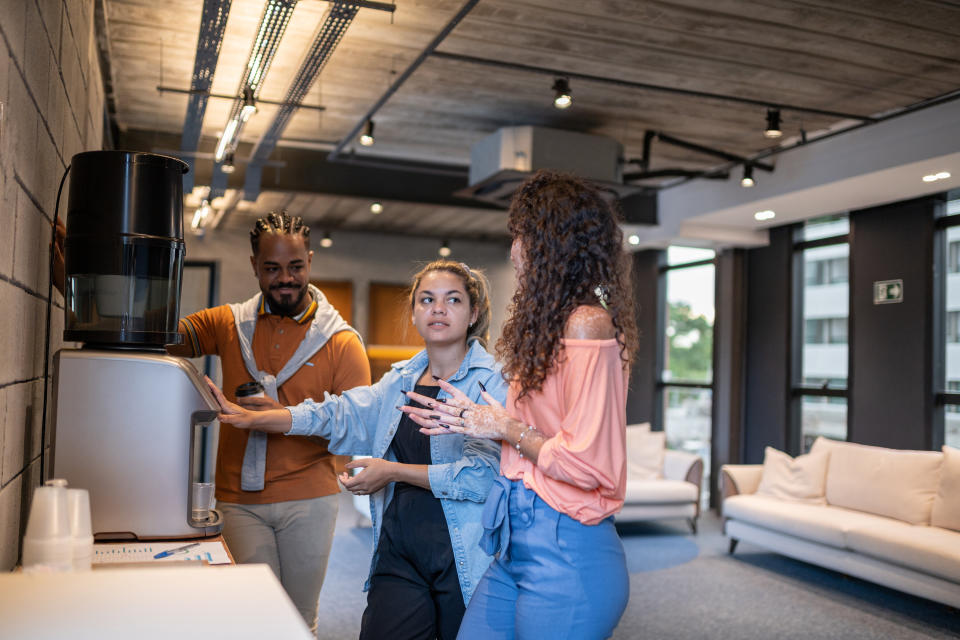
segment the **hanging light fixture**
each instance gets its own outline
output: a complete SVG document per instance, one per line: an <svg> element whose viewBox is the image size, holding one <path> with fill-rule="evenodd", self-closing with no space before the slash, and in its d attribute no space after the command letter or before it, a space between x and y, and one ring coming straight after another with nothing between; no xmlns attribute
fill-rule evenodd
<svg viewBox="0 0 960 640"><path fill-rule="evenodd" d="M768 108L766 116L766 127L764 131L764 137L772 139L782 137L781 122L781 116L779 108Z"/></svg>
<svg viewBox="0 0 960 640"><path fill-rule="evenodd" d="M372 120L368 120L365 127L364 131L361 135L359 139L360 144L364 146L372 146L374 143L374 123Z"/></svg>
<svg viewBox="0 0 960 640"><path fill-rule="evenodd" d="M234 152L230 152L226 153L223 162L221 166L221 170L226 174L231 174L235 171Z"/></svg>
<svg viewBox="0 0 960 640"><path fill-rule="evenodd" d="M320 246L323 248L327 248L331 247L333 243L331 236L329 232L325 232L320 242Z"/></svg>
<svg viewBox="0 0 960 640"><path fill-rule="evenodd" d="M255 100L253 88L246 86L243 91L243 99L241 111L241 119L245 122L253 115L257 112L256 100Z"/></svg>
<svg viewBox="0 0 960 640"><path fill-rule="evenodd" d="M744 164L743 175L741 180L740 185L745 188L749 188L755 186L755 182L753 178L753 168L751 164L747 163L748 164Z"/></svg>
<svg viewBox="0 0 960 640"><path fill-rule="evenodd" d="M560 109L566 109L572 105L572 93L567 78L558 77L556 78L552 88L555 93L554 104L555 108Z"/></svg>
<svg viewBox="0 0 960 640"><path fill-rule="evenodd" d="M444 240L441 246L438 250L438 253L440 256L445 258L450 256L452 252L449 246L448 241Z"/></svg>

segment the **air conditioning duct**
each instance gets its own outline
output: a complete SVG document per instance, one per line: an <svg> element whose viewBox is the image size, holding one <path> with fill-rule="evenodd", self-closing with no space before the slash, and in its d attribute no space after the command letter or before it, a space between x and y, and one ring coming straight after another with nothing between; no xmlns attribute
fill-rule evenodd
<svg viewBox="0 0 960 640"><path fill-rule="evenodd" d="M643 187L622 184L623 148L618 141L598 135L528 125L502 128L472 146L469 174L469 186L454 195L485 201L506 207L520 183L537 170L549 169L567 172L592 181L616 198L620 198L641 192Z"/></svg>

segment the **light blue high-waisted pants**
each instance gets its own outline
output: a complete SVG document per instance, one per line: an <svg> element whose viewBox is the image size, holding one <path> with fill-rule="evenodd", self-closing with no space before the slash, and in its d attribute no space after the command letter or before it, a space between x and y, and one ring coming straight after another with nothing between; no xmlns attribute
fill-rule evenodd
<svg viewBox="0 0 960 640"><path fill-rule="evenodd" d="M459 631L458 640L518 639L585 640L609 638L628 602L629 581L624 552L611 517L596 525L585 525L553 509L520 481L509 481L501 476L495 483L487 500L483 517L485 533L481 543L489 553L500 552L483 577L470 601Z"/></svg>

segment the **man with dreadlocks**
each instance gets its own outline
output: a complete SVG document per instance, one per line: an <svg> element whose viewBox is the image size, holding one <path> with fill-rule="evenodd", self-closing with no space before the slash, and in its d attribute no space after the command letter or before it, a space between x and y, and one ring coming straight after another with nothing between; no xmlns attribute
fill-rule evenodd
<svg viewBox="0 0 960 640"><path fill-rule="evenodd" d="M257 220L251 235L253 269L261 291L244 303L224 305L192 314L179 321L184 344L167 348L172 354L189 357L217 354L221 359L224 391L231 397L237 386L254 380L262 384L266 398L229 398L248 408L260 410L299 404L307 398L321 399L326 391L335 395L354 387L370 384L369 364L359 336L309 281L312 253L309 249L309 227L284 212L275 212ZM328 453L326 440L249 431L221 424L216 469L216 504L225 517L223 535L236 560L242 563L269 563L309 626L316 629L317 603L333 538L339 491L332 454Z"/></svg>

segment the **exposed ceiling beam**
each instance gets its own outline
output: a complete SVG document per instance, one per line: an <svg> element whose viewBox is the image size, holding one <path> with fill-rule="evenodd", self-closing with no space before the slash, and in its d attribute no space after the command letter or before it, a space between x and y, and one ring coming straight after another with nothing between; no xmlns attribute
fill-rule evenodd
<svg viewBox="0 0 960 640"><path fill-rule="evenodd" d="M357 123L341 140L329 155L329 160L335 161L346 145L352 141L372 118L375 114L406 81L435 50L450 33L474 7L479 0L468 0L455 15L404 71L378 99Z"/></svg>
<svg viewBox="0 0 960 640"><path fill-rule="evenodd" d="M256 143L250 155L245 173L244 198L250 200L255 199L260 187L264 166L303 99L353 21L359 9L358 5L348 1L332 0L330 8L323 23L315 34L310 48L305 55L295 76L288 87L282 106L265 132Z"/></svg>
<svg viewBox="0 0 960 640"><path fill-rule="evenodd" d="M191 167L188 176L192 176L195 160L191 153L196 151L201 135L201 129L207 103L209 90L212 85L231 5L231 0L205 0L203 7L194 65L188 102L185 116L180 148L184 153L184 160ZM192 188L192 179L188 177L185 183L185 188Z"/></svg>
<svg viewBox="0 0 960 640"><path fill-rule="evenodd" d="M329 162L326 152L306 149L284 147L279 157L263 167L263 186L271 190L311 192L355 197L470 208L480 211L503 211L492 205L474 200L458 198L451 194L468 186L468 171L466 167L404 161L378 157L369 159L344 157L338 162ZM120 148L147 151L176 147L177 134L138 130L127 130L121 134ZM214 176L209 163L199 163L192 178L196 184L209 185ZM242 177L237 172L227 177L224 188L242 188ZM213 147L213 138L207 138L200 146L207 148ZM240 152L248 152L252 145L241 142Z"/></svg>

